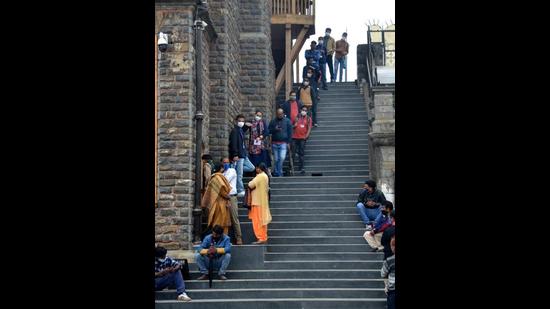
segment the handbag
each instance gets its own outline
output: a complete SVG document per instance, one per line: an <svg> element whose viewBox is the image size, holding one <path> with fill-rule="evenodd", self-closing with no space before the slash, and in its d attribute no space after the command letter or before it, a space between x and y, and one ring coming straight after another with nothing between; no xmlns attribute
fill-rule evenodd
<svg viewBox="0 0 550 309"><path fill-rule="evenodd" d="M187 259L178 259L180 260L176 260L180 263L181 266L180 271L181 269L182 276L184 280L191 280L188 261Z"/></svg>
<svg viewBox="0 0 550 309"><path fill-rule="evenodd" d="M251 208L252 204L252 200L251 189L247 186L244 197L242 205L243 207L248 209L249 211Z"/></svg>

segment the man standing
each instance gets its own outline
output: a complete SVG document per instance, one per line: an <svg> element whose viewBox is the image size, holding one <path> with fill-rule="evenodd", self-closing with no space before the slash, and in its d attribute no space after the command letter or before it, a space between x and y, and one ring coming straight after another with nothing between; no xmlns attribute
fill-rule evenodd
<svg viewBox="0 0 550 309"><path fill-rule="evenodd" d="M302 107L302 105L297 99L296 91L292 90L289 94L289 100L285 102L281 105L282 110L283 108L284 114L285 116L290 119L291 123L294 123L294 121L299 114Z"/></svg>
<svg viewBox="0 0 550 309"><path fill-rule="evenodd" d="M251 127L252 123L245 123L245 119L244 115L240 114L236 116L236 123L230 134L229 151L229 157L232 158L236 165L237 175L237 197L243 197L245 193L242 179L243 177L243 172L251 172L255 170L254 165L250 161L248 157L247 150L245 144L245 132Z"/></svg>
<svg viewBox="0 0 550 309"><path fill-rule="evenodd" d="M356 206L363 222L365 224L368 231L372 230L372 225L374 221L378 216L381 212L380 207L382 202L386 201L384 194L380 190L376 189L376 182L372 180L367 180L363 186L363 190L360 194L358 198L358 202Z"/></svg>
<svg viewBox="0 0 550 309"><path fill-rule="evenodd" d="M168 287L175 287L178 295L177 300L186 301L191 301L191 299L185 292L185 285L181 270L181 264L166 256L167 252L165 248L159 246L155 248L155 290L158 291L162 290Z"/></svg>
<svg viewBox="0 0 550 309"><path fill-rule="evenodd" d="M312 106L311 111L313 123L316 128L318 126L316 114L317 106L318 102L320 98L317 90L318 88L318 82L320 78L320 71L313 66L309 65L310 66L304 67L303 71L304 81L307 79L309 80L309 84L311 87L311 92ZM311 59L307 60L311 62Z"/></svg>
<svg viewBox="0 0 550 309"><path fill-rule="evenodd" d="M236 245L243 245L242 239L242 235L239 218L238 217L238 206L236 185L237 179L237 173L235 169L231 166L229 158L223 158L222 161L224 170L223 175L229 183L231 188L229 193L230 197L230 202L229 207L232 226L234 230L236 238Z"/></svg>
<svg viewBox="0 0 550 309"><path fill-rule="evenodd" d="M269 132L272 137L272 147L275 163L275 169L272 177L279 177L283 176L283 168L282 168L284 160L285 160L287 151L292 138L292 124L288 118L284 117L284 113L283 109L279 108L276 113L276 117L270 122L269 128Z"/></svg>
<svg viewBox="0 0 550 309"><path fill-rule="evenodd" d="M324 44L326 47L327 52L327 56L326 61L328 65L331 78L331 82L335 82L335 80L333 68L333 55L335 51L335 39L330 36L331 32L331 28L326 28L324 40Z"/></svg>
<svg viewBox="0 0 550 309"><path fill-rule="evenodd" d="M339 82L342 82L343 72L344 67L345 69L346 62L346 58L349 51L349 45L347 42L347 34L348 33L344 32L341 39L340 40L336 42L334 66L334 70L337 78L339 75ZM338 71L340 67L340 71L338 73Z"/></svg>
<svg viewBox="0 0 550 309"><path fill-rule="evenodd" d="M305 173L304 164L305 144L308 138L311 131L312 123L311 117L307 116L308 107L302 107L300 115L295 119L293 127L293 132L292 139L293 137L294 147L295 151L298 156L299 160L299 168L303 176Z"/></svg>
<svg viewBox="0 0 550 309"><path fill-rule="evenodd" d="M196 280L203 280L208 279L208 269L210 260L213 259L213 268L218 270L218 275L220 280L227 280L227 277L225 276L226 270L229 265L231 258L231 243L229 237L223 233L223 228L217 225L213 227L212 234L205 237L201 245L199 252L195 254L195 259L200 271L203 274Z"/></svg>
<svg viewBox="0 0 550 309"><path fill-rule="evenodd" d="M305 51L305 56L307 63L310 63L309 59L313 59L311 65L315 67L317 69L319 69L319 62L321 55L320 51L316 48L317 43L313 40L310 44L311 49Z"/></svg>
<svg viewBox="0 0 550 309"><path fill-rule="evenodd" d="M317 44L316 49L320 52L319 65L321 75L321 79L322 89L324 90L328 90L326 80L326 62L327 52L325 44L324 46L324 41L323 37L319 37L318 39L319 41L318 46Z"/></svg>

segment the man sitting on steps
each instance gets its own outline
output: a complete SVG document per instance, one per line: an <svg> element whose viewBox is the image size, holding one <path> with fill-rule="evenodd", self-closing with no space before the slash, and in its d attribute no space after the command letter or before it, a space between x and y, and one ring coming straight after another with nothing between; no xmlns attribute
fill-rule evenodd
<svg viewBox="0 0 550 309"><path fill-rule="evenodd" d="M376 182L372 180L367 180L364 185L363 190L360 194L356 206L364 224L365 224L368 231L372 230L372 225L380 213L381 212L380 207L382 202L386 201L384 194L380 190L376 189Z"/></svg>
<svg viewBox="0 0 550 309"><path fill-rule="evenodd" d="M155 248L155 290L158 291L168 288L176 288L177 293L178 295L177 300L186 301L190 301L191 299L185 292L185 285L181 270L181 264L166 256L168 251L164 248L159 246Z"/></svg>
<svg viewBox="0 0 550 309"><path fill-rule="evenodd" d="M375 221L374 225L374 229L371 231L366 231L363 236L367 242L374 251L382 251L384 248L381 242L382 236L384 231L391 226L392 220L389 215L393 209L393 204L389 201L384 201L382 204L381 212Z"/></svg>
<svg viewBox="0 0 550 309"><path fill-rule="evenodd" d="M200 252L195 254L195 259L200 271L203 274L196 280L203 280L208 279L208 269L210 260L213 260L213 268L218 269L218 276L220 280L227 280L225 273L229 265L231 258L231 245L230 238L226 235L224 235L222 226L217 225L213 227L212 234L205 237L202 243Z"/></svg>

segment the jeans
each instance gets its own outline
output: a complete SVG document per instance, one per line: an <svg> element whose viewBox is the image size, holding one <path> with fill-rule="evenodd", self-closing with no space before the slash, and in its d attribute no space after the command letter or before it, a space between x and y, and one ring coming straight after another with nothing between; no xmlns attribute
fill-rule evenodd
<svg viewBox="0 0 550 309"><path fill-rule="evenodd" d="M231 257L231 253L225 253L225 254L213 259L213 268L214 270L218 269L218 275L225 275L227 269L230 263ZM207 255L202 255L199 253L195 253L195 259L201 273L204 274L208 274L208 269L210 260Z"/></svg>
<svg viewBox="0 0 550 309"><path fill-rule="evenodd" d="M379 213L380 215L381 211L379 207L373 209L369 208L366 208L363 203L359 202L356 206L363 222L366 225L370 224L374 224L374 221L378 215Z"/></svg>
<svg viewBox="0 0 550 309"><path fill-rule="evenodd" d="M324 63L322 64L320 64L321 78L321 82L322 88L327 88L326 77L326 64Z"/></svg>
<svg viewBox="0 0 550 309"><path fill-rule="evenodd" d="M396 308L395 303L395 298L396 298L395 294L395 290L391 291L388 291L387 296L387 309L394 309Z"/></svg>
<svg viewBox="0 0 550 309"><path fill-rule="evenodd" d="M343 70L345 67L345 57L341 57L340 59L336 58L335 57L334 64L334 68L336 76L335 80L339 76L339 82L342 82L343 74ZM339 73L339 75L337 74ZM338 71L339 69L339 72Z"/></svg>
<svg viewBox="0 0 550 309"><path fill-rule="evenodd" d="M177 293L178 295L184 293L185 291L185 287L184 280L182 276L181 270L179 270L172 273L169 273L161 277L159 277L155 278L155 290L157 290L158 291L168 287L176 287Z"/></svg>
<svg viewBox="0 0 550 309"><path fill-rule="evenodd" d="M283 176L283 163L286 157L287 150L287 146L288 147L286 143L281 144L277 144L273 143L272 145L272 149L275 162L275 167L274 172L275 176Z"/></svg>
<svg viewBox="0 0 550 309"><path fill-rule="evenodd" d="M243 176L243 169L245 173L246 172L251 172L255 170L255 166L251 163L247 156L246 158L240 158L237 162L236 168L237 174L237 192L239 193L244 191L244 185L242 180Z"/></svg>
<svg viewBox="0 0 550 309"><path fill-rule="evenodd" d="M328 65L331 78L331 82L334 81L335 81L334 75L333 64L333 55L327 55L327 65Z"/></svg>
<svg viewBox="0 0 550 309"><path fill-rule="evenodd" d="M304 158L305 146L306 140L304 139L293 139L294 143L294 150L297 156L298 156L299 168L301 170L305 169L304 168Z"/></svg>

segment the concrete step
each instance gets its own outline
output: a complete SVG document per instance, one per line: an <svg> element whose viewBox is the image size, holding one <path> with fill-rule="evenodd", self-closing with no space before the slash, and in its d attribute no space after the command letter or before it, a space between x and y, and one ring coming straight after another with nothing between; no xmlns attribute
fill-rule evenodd
<svg viewBox="0 0 550 309"><path fill-rule="evenodd" d="M272 215L307 215L330 214L358 214L357 210L355 206L350 204L348 207L335 207L331 208L327 207L319 208L298 208L294 207L284 208L276 208L270 207L270 211ZM244 208L239 208L239 215L244 216L248 216L248 210Z"/></svg>
<svg viewBox="0 0 550 309"><path fill-rule="evenodd" d="M278 252L281 253L292 253L325 252L331 253L340 252L358 252L360 253L371 252L370 246L365 242L361 244L337 244L336 242L331 244L268 244L266 249L266 253ZM376 252L372 255L384 254Z"/></svg>
<svg viewBox="0 0 550 309"><path fill-rule="evenodd" d="M368 260L383 261L383 254L379 254L370 252L316 252L290 253L270 252L265 254L265 261L291 261L312 260L317 261L360 260Z"/></svg>
<svg viewBox="0 0 550 309"><path fill-rule="evenodd" d="M362 175L354 176L299 176L279 177L271 178L271 183L273 184L289 182L309 182L313 181L318 182L339 182L343 181L348 182L363 182L368 179L368 174L365 176Z"/></svg>
<svg viewBox="0 0 550 309"><path fill-rule="evenodd" d="M360 298L364 297L373 298L381 298L385 296L383 288L364 288L355 287L353 288L264 288L230 289L222 288L208 289L186 289L187 294L194 300L204 299L247 298L322 298ZM175 290L165 290L154 293L156 300L175 300L177 295Z"/></svg>
<svg viewBox="0 0 550 309"><path fill-rule="evenodd" d="M351 193L347 194L303 194L299 195L277 194L276 197L273 193L271 198L280 201L287 201L296 202L300 201L319 200L336 200L334 201L343 200L356 200L358 194L356 193L352 194Z"/></svg>
<svg viewBox="0 0 550 309"><path fill-rule="evenodd" d="M345 140L348 144L360 142L367 143L368 141L368 133L363 133L365 134L357 135L350 135L348 136L344 134L327 134L319 135L311 134L311 135L308 140L308 146L310 142L321 141L325 141L325 143L336 141L343 143ZM343 150L345 149L347 148L343 148Z"/></svg>
<svg viewBox="0 0 550 309"><path fill-rule="evenodd" d="M354 270L346 269L276 269L253 269L249 270L228 270L227 273L228 280L239 279L333 279L380 279L380 269L356 269ZM194 267L190 269L190 274L192 279L196 279L202 274Z"/></svg>
<svg viewBox="0 0 550 309"><path fill-rule="evenodd" d="M314 141L308 140L307 145L305 151L306 155L311 154L336 155L348 152L348 153L359 154L363 153L368 155L368 141L364 140L360 142L355 141L338 143L337 142L327 143L323 141Z"/></svg>
<svg viewBox="0 0 550 309"><path fill-rule="evenodd" d="M368 158L363 158L357 157L353 159L341 159L337 157L333 157L333 160L322 158L315 158L309 157L306 152L304 159L305 165L309 167L322 166L326 168L332 168L336 167L341 166L359 165L363 167L368 167ZM287 160L282 164L285 166L289 166L289 160ZM295 166L298 165L298 160L299 159L295 158L294 163Z"/></svg>
<svg viewBox="0 0 550 309"><path fill-rule="evenodd" d="M212 284L219 288L225 289L246 288L352 288L356 287L371 288L384 288L383 279L339 279L321 280L299 279L235 279L231 278L225 281L214 279ZM187 289L207 289L209 288L207 280L187 280L185 283Z"/></svg>
<svg viewBox="0 0 550 309"><path fill-rule="evenodd" d="M351 151L342 153L341 149L339 154L335 151L330 151L330 154L326 149L324 152L318 151L310 151L306 145L305 154L305 159L315 161L317 160L322 161L339 161L337 160L343 161L364 160L368 160L369 156L367 151L363 152L359 151Z"/></svg>
<svg viewBox="0 0 550 309"><path fill-rule="evenodd" d="M331 244L335 243L344 244L363 244L366 242L362 235L355 236L333 236L329 237L323 236L290 236L292 237L284 236L269 236L268 241L271 244Z"/></svg>
<svg viewBox="0 0 550 309"><path fill-rule="evenodd" d="M318 127L314 129L312 134L318 135L321 134L342 134L346 135L351 134L359 134L364 133L366 128L368 128L368 124L362 124L361 126L357 126L350 128L346 126L345 128L340 127L336 128Z"/></svg>
<svg viewBox="0 0 550 309"><path fill-rule="evenodd" d="M368 140L364 138L342 138L344 137L336 138L330 138L330 142L325 139L320 139L316 138L312 135L307 141L306 152L310 149L311 146L321 146L327 149L333 148L337 148L344 152L353 150L353 146L359 146L355 148L368 148Z"/></svg>
<svg viewBox="0 0 550 309"><path fill-rule="evenodd" d="M303 229L298 226L297 228L281 229L269 229L269 236L284 236L288 237L297 236L323 236L327 237L338 236L353 236L362 235L365 231L365 227L351 228L329 229L317 229L313 228L309 229Z"/></svg>
<svg viewBox="0 0 550 309"><path fill-rule="evenodd" d="M361 181L349 182L320 182L316 181L306 182L300 182L290 181L282 183L271 183L270 187L273 190L277 189L296 188L300 189L315 188L333 189L340 188L362 188L364 181L360 180Z"/></svg>
<svg viewBox="0 0 550 309"><path fill-rule="evenodd" d="M346 214L330 213L332 214L323 214L315 213L315 209L312 209L310 213L304 214L286 213L288 214L276 214L272 213L272 217L274 222L293 222L297 221L301 222L314 221L350 221L357 220L360 218L358 213ZM247 220L248 215L239 215L239 220Z"/></svg>
<svg viewBox="0 0 550 309"><path fill-rule="evenodd" d="M303 187L285 188L278 188L274 186L270 188L272 197L274 197L280 194L286 195L295 194L297 195L306 193L311 194L321 193L342 194L356 194L357 196L361 193L362 189L357 186L349 188L324 188L320 187L314 188L311 187L307 188Z"/></svg>
<svg viewBox="0 0 550 309"><path fill-rule="evenodd" d="M326 261L306 260L276 261L265 261L264 264L267 269L355 269L376 269L381 270L383 261L381 260L340 260Z"/></svg>
<svg viewBox="0 0 550 309"><path fill-rule="evenodd" d="M184 302L172 300L161 300L155 301L155 309L249 309L253 308L270 309L333 309L337 308L356 309L386 309L386 298L318 298L314 299L298 298L287 298L283 299L269 298L260 299L256 298L246 299L241 298L213 299L194 299L189 302Z"/></svg>
<svg viewBox="0 0 550 309"><path fill-rule="evenodd" d="M309 209L316 208L322 209L323 208L354 208L357 202L356 200L328 201L330 200L320 201L313 201L293 202L283 201L283 202L272 200L270 203L270 209L285 208L305 208Z"/></svg>
<svg viewBox="0 0 550 309"><path fill-rule="evenodd" d="M361 220L358 214L356 220L342 221L272 221L269 225L269 229L273 228L274 229L303 228L364 228L365 224ZM241 220L241 225L243 222Z"/></svg>
<svg viewBox="0 0 550 309"><path fill-rule="evenodd" d="M310 167L306 167L306 173L304 176L320 175L323 176L351 176L368 175L370 170L366 169L352 169L348 170L344 169L334 169L326 170L326 168L313 169ZM296 175L298 174L297 172Z"/></svg>

